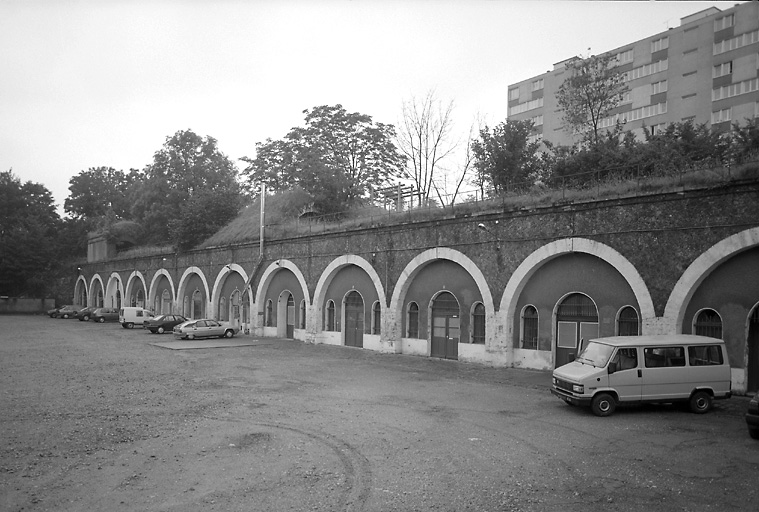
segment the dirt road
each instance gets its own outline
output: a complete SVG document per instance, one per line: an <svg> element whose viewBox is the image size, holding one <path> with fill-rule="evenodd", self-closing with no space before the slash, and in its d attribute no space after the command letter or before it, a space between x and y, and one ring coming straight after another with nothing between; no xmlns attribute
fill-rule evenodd
<svg viewBox="0 0 759 512"><path fill-rule="evenodd" d="M2 441L0 456L0 511L306 511L521 511L756 510L759 493L759 443L748 438L742 416L748 399L740 397L717 403L714 412L696 416L679 407L664 406L621 409L609 418L596 418L586 410L567 406L549 394L547 373L499 368L264 338L249 346L175 351L150 344L173 339L115 325L31 317L0 317L0 410Z"/></svg>

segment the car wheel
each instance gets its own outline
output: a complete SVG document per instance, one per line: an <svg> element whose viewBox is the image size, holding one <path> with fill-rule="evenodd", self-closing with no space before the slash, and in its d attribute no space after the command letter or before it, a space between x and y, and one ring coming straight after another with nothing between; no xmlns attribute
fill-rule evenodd
<svg viewBox="0 0 759 512"><path fill-rule="evenodd" d="M84 321L89 321L90 317L87 315L86 315L81 319Z"/></svg>
<svg viewBox="0 0 759 512"><path fill-rule="evenodd" d="M607 393L600 393L593 397L591 404L591 411L597 416L603 417L611 415L615 410L616 406L616 402L613 397L613 396Z"/></svg>
<svg viewBox="0 0 759 512"><path fill-rule="evenodd" d="M696 391L691 397L689 403L690 409L693 413L700 414L705 413L710 410L712 403L712 397L708 392L704 391Z"/></svg>
<svg viewBox="0 0 759 512"><path fill-rule="evenodd" d="M162 334L166 331L165 330L163 326L159 326L157 330L158 335L159 334Z"/></svg>
<svg viewBox="0 0 759 512"><path fill-rule="evenodd" d="M52 318L57 318L58 314L57 316L57 313L54 313L49 316Z"/></svg>
<svg viewBox="0 0 759 512"><path fill-rule="evenodd" d="M135 326L134 325L132 322L128 322L126 325L126 328L131 329Z"/></svg>
<svg viewBox="0 0 759 512"><path fill-rule="evenodd" d="M759 439L759 428L749 428L748 431L749 432L749 436L753 439Z"/></svg>
<svg viewBox="0 0 759 512"><path fill-rule="evenodd" d="M230 329L231 330L226 330L224 334L224 337L228 338L232 338L234 334L234 332Z"/></svg>
<svg viewBox="0 0 759 512"><path fill-rule="evenodd" d="M69 315L67 314L65 314L61 317L64 319L68 319L69 317Z"/></svg>
<svg viewBox="0 0 759 512"><path fill-rule="evenodd" d="M96 320L100 323L103 323L105 320L104 316L99 318Z"/></svg>
<svg viewBox="0 0 759 512"><path fill-rule="evenodd" d="M194 334L188 334L187 337L188 340L194 340L195 337Z"/></svg>

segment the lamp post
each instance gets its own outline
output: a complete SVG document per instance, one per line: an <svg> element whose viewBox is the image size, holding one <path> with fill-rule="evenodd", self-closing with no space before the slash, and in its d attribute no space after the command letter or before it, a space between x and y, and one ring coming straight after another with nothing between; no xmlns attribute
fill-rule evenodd
<svg viewBox="0 0 759 512"><path fill-rule="evenodd" d="M479 223L477 227L479 227L477 228L486 232L493 237L496 243L496 250L500 252L500 239L496 233L495 233L483 223ZM498 224L497 219L494 223L497 227Z"/></svg>

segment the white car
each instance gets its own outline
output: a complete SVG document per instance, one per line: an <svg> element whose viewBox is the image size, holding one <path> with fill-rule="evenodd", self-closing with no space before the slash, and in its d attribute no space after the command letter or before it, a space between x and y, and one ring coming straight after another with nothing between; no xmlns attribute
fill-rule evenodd
<svg viewBox="0 0 759 512"><path fill-rule="evenodd" d="M211 319L199 319L187 321L174 327L173 332L175 338L180 339L191 339L207 337L223 337L230 338L239 332L239 328L226 322L221 322Z"/></svg>

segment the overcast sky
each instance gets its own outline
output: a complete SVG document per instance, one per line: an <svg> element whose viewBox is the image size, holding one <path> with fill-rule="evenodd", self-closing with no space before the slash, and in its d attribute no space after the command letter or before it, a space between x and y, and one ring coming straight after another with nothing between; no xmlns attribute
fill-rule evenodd
<svg viewBox="0 0 759 512"><path fill-rule="evenodd" d="M507 118L507 86L552 69L553 64L575 55L604 52L680 25L680 18L713 6L725 10L738 2L522 0L83 0L0 0L0 171L10 170L23 181L40 182L53 192L61 214L71 177L92 167L107 166L126 171L147 166L168 137L185 128L218 140L220 150L234 160L254 156L255 142L282 138L293 126L303 126L303 109L340 103L349 111L370 115L376 121L398 125L403 101L435 89L440 100L455 102L456 132L464 136L477 116L493 125Z"/></svg>

